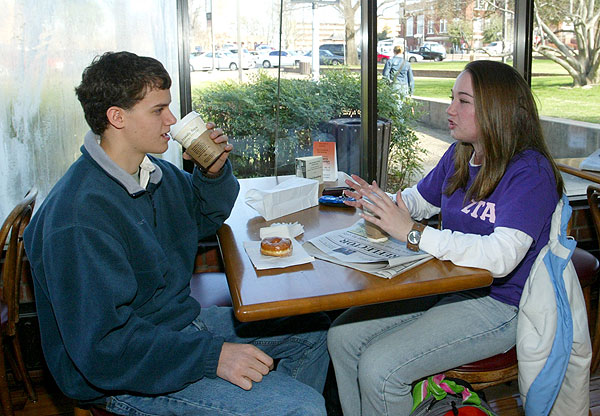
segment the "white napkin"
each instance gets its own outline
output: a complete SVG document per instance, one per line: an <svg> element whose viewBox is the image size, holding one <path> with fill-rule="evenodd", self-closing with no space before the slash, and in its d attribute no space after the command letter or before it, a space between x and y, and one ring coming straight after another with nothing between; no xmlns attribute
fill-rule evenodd
<svg viewBox="0 0 600 416"><path fill-rule="evenodd" d="M254 266L257 270L261 270L275 268L282 268L311 262L315 260L314 257L310 256L295 238L304 232L303 226L297 222L292 224L286 223L281 223L273 224L269 227L260 228L260 235L261 239L271 236L276 236L290 238L292 242L292 255L285 257L266 256L260 253L260 241L249 241L243 243L245 249Z"/></svg>
<svg viewBox="0 0 600 416"><path fill-rule="evenodd" d="M295 177L290 177L270 190L265 191L263 190L251 189L246 192L245 198L245 202L263 216L267 221L318 205L318 197L319 183L317 180Z"/></svg>
<svg viewBox="0 0 600 416"><path fill-rule="evenodd" d="M264 227L260 229L260 238L263 239L267 237L277 236L281 237L294 238L304 233L304 229L302 224L297 222L293 223L274 223L268 227Z"/></svg>

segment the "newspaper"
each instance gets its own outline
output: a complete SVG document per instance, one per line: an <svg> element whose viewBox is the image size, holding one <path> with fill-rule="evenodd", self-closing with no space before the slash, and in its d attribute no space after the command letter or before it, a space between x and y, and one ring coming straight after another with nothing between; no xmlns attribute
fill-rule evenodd
<svg viewBox="0 0 600 416"><path fill-rule="evenodd" d="M600 149L598 149L586 158L580 163L580 169L587 170L596 171L600 171Z"/></svg>
<svg viewBox="0 0 600 416"><path fill-rule="evenodd" d="M414 252L408 249L405 243L390 237L386 242L380 243L371 242L366 236L364 220L360 220L348 228L333 231L307 241L303 246L307 253L314 257L369 273L385 278L392 278L405 271L429 260L433 256L423 251Z"/></svg>

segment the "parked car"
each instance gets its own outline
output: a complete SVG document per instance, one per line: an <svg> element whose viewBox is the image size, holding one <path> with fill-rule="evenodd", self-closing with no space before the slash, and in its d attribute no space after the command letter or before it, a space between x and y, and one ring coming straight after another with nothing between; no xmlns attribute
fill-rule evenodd
<svg viewBox="0 0 600 416"><path fill-rule="evenodd" d="M343 44L327 43L329 44L324 44L320 45L319 50L326 50L330 52L335 55L338 55L344 57L345 55L345 48Z"/></svg>
<svg viewBox="0 0 600 416"><path fill-rule="evenodd" d="M319 50L319 59L320 65L340 65L344 63L344 57L339 55L333 55L330 51L326 50ZM306 61L311 62L312 55L312 51L308 51L304 56L305 58L302 60Z"/></svg>
<svg viewBox="0 0 600 416"><path fill-rule="evenodd" d="M435 43L428 43L420 47L418 51L412 51L422 56L426 60L441 61L446 58L446 51L443 45Z"/></svg>
<svg viewBox="0 0 600 416"><path fill-rule="evenodd" d="M480 49L492 56L502 55L505 53L512 53L512 44L508 42L494 41Z"/></svg>
<svg viewBox="0 0 600 416"><path fill-rule="evenodd" d="M281 54L281 66L294 66L297 60L295 56L291 53L287 51L271 51L264 54L260 54L258 62L265 68L276 67L279 65L279 54Z"/></svg>
<svg viewBox="0 0 600 416"><path fill-rule="evenodd" d="M229 52L220 51L215 53L214 58L214 64L216 69L223 69L238 70L238 56ZM190 57L190 67L191 71L206 70L211 70L213 63L213 52L207 52L205 53L192 53ZM242 68L247 69L253 66L252 62L246 59L242 56Z"/></svg>
<svg viewBox="0 0 600 416"><path fill-rule="evenodd" d="M264 51L271 51L277 49L269 45L263 44L260 45L256 46L255 50L260 53Z"/></svg>
<svg viewBox="0 0 600 416"><path fill-rule="evenodd" d="M251 62L251 67L257 66L258 58L257 54L253 54L245 48L243 48L242 51L242 59L247 60L250 64ZM224 51L231 53L236 56L236 61L237 59L238 48L231 48Z"/></svg>
<svg viewBox="0 0 600 416"><path fill-rule="evenodd" d="M305 51L299 50L288 50L288 53L292 56L294 57L294 64L297 65L302 61L305 54Z"/></svg>
<svg viewBox="0 0 600 416"><path fill-rule="evenodd" d="M423 56L420 55L416 53L410 52L405 52L405 59L406 59L411 63L422 61L424 60ZM385 64L392 57L389 55L381 53L377 55L377 61Z"/></svg>

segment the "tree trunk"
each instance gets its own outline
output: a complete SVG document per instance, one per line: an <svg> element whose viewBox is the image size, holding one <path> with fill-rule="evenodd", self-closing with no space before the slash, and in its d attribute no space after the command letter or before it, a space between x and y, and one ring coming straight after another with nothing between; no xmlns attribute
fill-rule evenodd
<svg viewBox="0 0 600 416"><path fill-rule="evenodd" d="M533 50L540 53L544 56L565 68L573 80L573 86L578 87L589 85L597 85L600 81L600 13L595 10L595 0L575 0L576 2L573 13L565 13L563 22L573 22L573 30L577 44L576 48L567 45L559 38L554 30L542 20L539 11L540 4L536 0L535 18L542 37L540 44L534 46Z"/></svg>
<svg viewBox="0 0 600 416"><path fill-rule="evenodd" d="M346 56L347 65L359 65L360 63L358 57L356 38L355 19L356 12L361 1L357 1L353 7L352 0L342 0L341 3L342 12L344 17L345 25Z"/></svg>

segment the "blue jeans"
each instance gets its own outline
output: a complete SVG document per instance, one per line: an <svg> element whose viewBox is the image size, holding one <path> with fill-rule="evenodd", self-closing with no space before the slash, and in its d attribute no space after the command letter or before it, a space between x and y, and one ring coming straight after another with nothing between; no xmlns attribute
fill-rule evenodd
<svg viewBox="0 0 600 416"><path fill-rule="evenodd" d="M276 371L272 371L248 391L217 377L213 379L204 378L178 391L158 396L117 395L107 399L106 410L123 415L171 415L175 416L190 415L326 415L325 406L322 394L329 362L326 343L326 331L329 325L329 320L326 315L312 315L249 323L241 323L235 320L231 307L213 307L202 309L198 318L183 331L209 331L224 337L226 342L253 344L278 361Z"/></svg>
<svg viewBox="0 0 600 416"><path fill-rule="evenodd" d="M516 342L517 308L492 299L475 291L452 294L441 297L430 297L350 309L336 319L329 330L328 345L334 367L342 409L345 416L360 415L409 415L412 406L411 383L427 376L443 372L449 369L508 351Z"/></svg>

